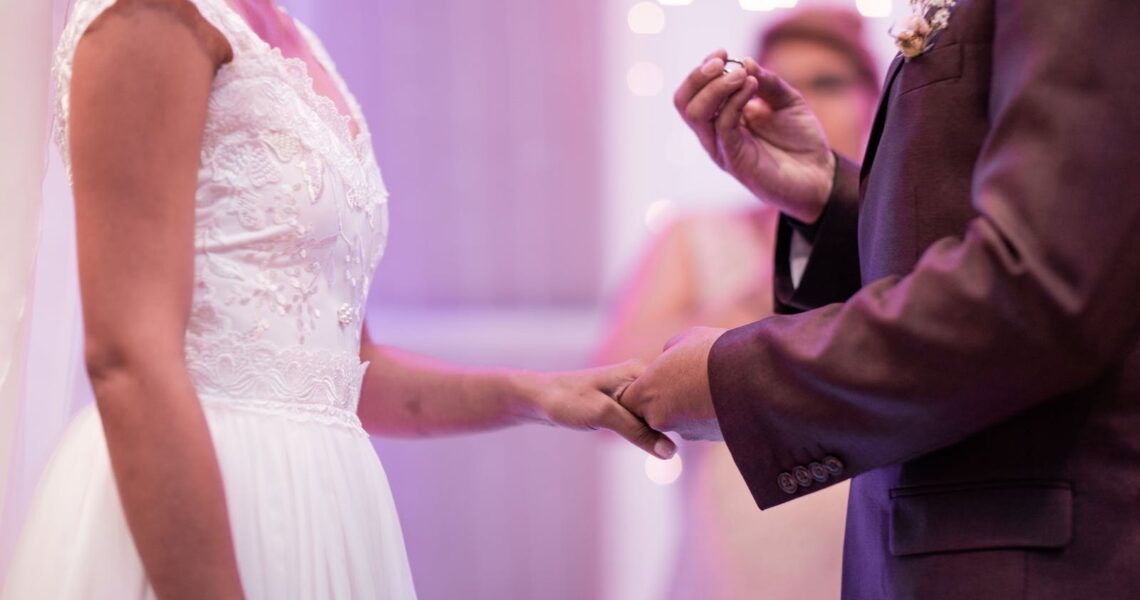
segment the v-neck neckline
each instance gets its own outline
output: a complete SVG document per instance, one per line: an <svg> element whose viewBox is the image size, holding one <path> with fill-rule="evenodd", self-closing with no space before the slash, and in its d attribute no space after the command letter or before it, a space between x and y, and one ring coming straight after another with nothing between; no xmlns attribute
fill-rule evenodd
<svg viewBox="0 0 1140 600"><path fill-rule="evenodd" d="M313 36L302 22L274 2L275 9L291 22L305 51L323 71L343 102L348 113L343 113L335 98L317 91L315 79L311 70L309 61L304 58L286 55L280 47L272 44L261 36L229 0L218 0L230 12L232 17L238 20L250 35L269 53L275 55L285 62L299 64L308 81L303 83L308 86L308 91L313 97L330 105L346 130L347 140L354 151L358 151L359 142L364 138L366 131L362 118L348 94L346 87L313 44Z"/></svg>

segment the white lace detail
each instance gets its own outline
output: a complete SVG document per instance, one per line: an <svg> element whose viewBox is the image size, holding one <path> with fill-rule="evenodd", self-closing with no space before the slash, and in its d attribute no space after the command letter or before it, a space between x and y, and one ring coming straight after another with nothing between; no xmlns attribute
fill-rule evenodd
<svg viewBox="0 0 1140 600"><path fill-rule="evenodd" d="M225 36L233 50L233 60L219 67L209 96L195 199L195 277L185 352L201 394L272 413L285 404L289 413L332 423L355 411L362 371L358 358L364 310L373 272L383 254L388 232L388 195L372 150L371 134L356 99L351 95L317 36L300 22L295 22L315 58L328 73L348 105L351 114L343 115L333 100L316 92L305 60L286 56L260 38L224 0L191 0L207 21ZM76 0L56 53L54 71L57 88L56 139L69 174L68 121L74 51L87 26L116 0ZM354 136L349 123L355 119L360 131Z"/></svg>
<svg viewBox="0 0 1140 600"><path fill-rule="evenodd" d="M358 357L349 353L299 347L277 348L262 342L249 342L238 336L225 336L202 339L190 335L186 345L186 363L188 371L201 400L207 404L247 410L294 419L313 420L332 425L339 425L364 433L356 412L363 376L369 363L361 363Z"/></svg>

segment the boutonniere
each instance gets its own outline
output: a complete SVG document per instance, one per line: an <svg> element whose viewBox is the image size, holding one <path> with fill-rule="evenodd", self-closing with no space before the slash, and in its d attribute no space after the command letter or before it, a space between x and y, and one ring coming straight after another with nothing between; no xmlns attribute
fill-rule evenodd
<svg viewBox="0 0 1140 600"><path fill-rule="evenodd" d="M931 49L933 36L948 26L952 8L956 5L957 0L910 0L911 12L892 28L890 33L895 40L895 45L908 61Z"/></svg>

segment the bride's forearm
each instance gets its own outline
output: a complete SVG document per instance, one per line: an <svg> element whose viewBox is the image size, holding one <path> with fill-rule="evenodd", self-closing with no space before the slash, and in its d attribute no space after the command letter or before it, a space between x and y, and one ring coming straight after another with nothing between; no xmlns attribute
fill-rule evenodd
<svg viewBox="0 0 1140 600"><path fill-rule="evenodd" d="M649 428L643 420L623 407L617 400L645 368L635 361L592 369L548 373L523 371L474 369L456 366L401 350L372 344L365 328L360 358L371 363L364 377L358 413L366 430L377 435L418 437L490 430L526 422L535 422L577 430L610 429L644 450L664 459L671 457L676 447L667 437Z"/></svg>
<svg viewBox="0 0 1140 600"><path fill-rule="evenodd" d="M242 591L230 530L220 471L205 418L185 370L177 359L130 365L110 364L98 355L89 361L89 370L104 431L112 467L125 517L149 580L159 598L242 598Z"/></svg>
<svg viewBox="0 0 1140 600"><path fill-rule="evenodd" d="M362 358L370 363L364 379L358 412L366 430L377 435L397 437L416 437L452 434L496 429L526 422L541 422L543 418L535 403L539 374L529 372L499 369L477 369L458 366L398 349L364 342Z"/></svg>

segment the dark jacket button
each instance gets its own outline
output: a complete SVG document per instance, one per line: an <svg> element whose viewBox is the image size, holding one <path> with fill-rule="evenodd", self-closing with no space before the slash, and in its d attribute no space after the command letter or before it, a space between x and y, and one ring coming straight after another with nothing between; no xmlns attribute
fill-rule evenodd
<svg viewBox="0 0 1140 600"><path fill-rule="evenodd" d="M787 494L791 495L796 493L798 490L798 486L794 477L789 473L785 472L778 475L777 482L781 490Z"/></svg>
<svg viewBox="0 0 1140 600"><path fill-rule="evenodd" d="M845 467L844 463L834 456L829 456L824 458L823 465L830 474L834 476L841 475L844 471Z"/></svg>
<svg viewBox="0 0 1140 600"><path fill-rule="evenodd" d="M803 466L798 466L793 469L792 473L797 483L801 487L810 487L813 483L813 477L807 468Z"/></svg>
<svg viewBox="0 0 1140 600"><path fill-rule="evenodd" d="M825 466L819 462L811 462L808 466L811 475L816 481L821 483L827 481L829 477L829 473Z"/></svg>

